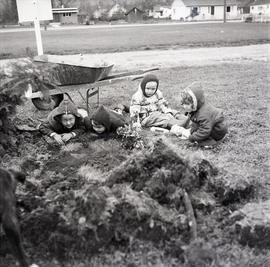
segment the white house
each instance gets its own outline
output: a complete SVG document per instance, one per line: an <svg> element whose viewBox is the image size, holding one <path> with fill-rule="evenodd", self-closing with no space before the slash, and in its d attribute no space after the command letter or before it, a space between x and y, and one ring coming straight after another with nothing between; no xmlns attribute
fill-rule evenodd
<svg viewBox="0 0 270 267"><path fill-rule="evenodd" d="M170 18L171 16L171 7L169 6L165 6L157 5L153 7L153 11L152 14L153 18Z"/></svg>
<svg viewBox="0 0 270 267"><path fill-rule="evenodd" d="M250 3L250 14L255 15L270 15L270 0L256 0L252 3Z"/></svg>
<svg viewBox="0 0 270 267"><path fill-rule="evenodd" d="M181 20L185 21L186 20L222 20L224 16L224 0L174 0L171 7L172 11L171 20ZM226 19L236 19L238 16L237 4L237 0L226 0Z"/></svg>
<svg viewBox="0 0 270 267"><path fill-rule="evenodd" d="M77 24L78 22L78 8L66 8L62 6L61 8L52 8L53 18L53 22L61 23L66 24Z"/></svg>

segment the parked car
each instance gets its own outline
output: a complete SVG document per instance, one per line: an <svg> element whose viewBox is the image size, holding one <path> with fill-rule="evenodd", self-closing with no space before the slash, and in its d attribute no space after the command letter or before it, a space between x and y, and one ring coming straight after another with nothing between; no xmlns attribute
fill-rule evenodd
<svg viewBox="0 0 270 267"><path fill-rule="evenodd" d="M249 15L245 17L244 22L249 23L254 21L254 19L252 15Z"/></svg>

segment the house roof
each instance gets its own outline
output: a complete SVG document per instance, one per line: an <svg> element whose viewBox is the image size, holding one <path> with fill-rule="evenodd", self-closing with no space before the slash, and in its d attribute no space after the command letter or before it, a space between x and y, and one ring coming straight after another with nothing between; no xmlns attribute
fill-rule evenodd
<svg viewBox="0 0 270 267"><path fill-rule="evenodd" d="M156 5L153 7L153 11L156 12L158 12L164 9L164 8L171 9L171 6L165 5Z"/></svg>
<svg viewBox="0 0 270 267"><path fill-rule="evenodd" d="M78 13L78 8L52 8L52 13Z"/></svg>
<svg viewBox="0 0 270 267"><path fill-rule="evenodd" d="M139 13L143 13L143 11L136 7L133 7L133 8L126 12L125 15L127 15L132 12L134 11L135 13L135 8Z"/></svg>
<svg viewBox="0 0 270 267"><path fill-rule="evenodd" d="M187 6L223 6L224 4L224 0L182 0L183 3ZM237 0L226 0L227 7L229 5L237 5Z"/></svg>
<svg viewBox="0 0 270 267"><path fill-rule="evenodd" d="M238 7L240 8L249 7L251 2L255 1L253 0L247 0L243 1L238 1Z"/></svg>
<svg viewBox="0 0 270 267"><path fill-rule="evenodd" d="M250 6L259 5L263 5L270 4L270 0L256 0L249 4Z"/></svg>

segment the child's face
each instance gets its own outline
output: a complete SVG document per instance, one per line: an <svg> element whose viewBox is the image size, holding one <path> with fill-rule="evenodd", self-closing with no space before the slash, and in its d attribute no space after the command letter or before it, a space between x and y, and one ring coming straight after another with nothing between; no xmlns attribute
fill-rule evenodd
<svg viewBox="0 0 270 267"><path fill-rule="evenodd" d="M153 81L154 82L148 82L145 87L145 95L149 97L153 95L154 95L155 91L156 91L157 83Z"/></svg>
<svg viewBox="0 0 270 267"><path fill-rule="evenodd" d="M193 107L192 103L187 103L189 104L186 103L182 105L184 106L183 107L186 112L190 112L193 111Z"/></svg>
<svg viewBox="0 0 270 267"><path fill-rule="evenodd" d="M75 125L75 116L72 114L63 114L61 117L61 122L64 127L70 129Z"/></svg>
<svg viewBox="0 0 270 267"><path fill-rule="evenodd" d="M95 120L92 120L92 124L93 128L96 133L100 134L104 133L106 129L104 125L100 124L99 123L94 121Z"/></svg>

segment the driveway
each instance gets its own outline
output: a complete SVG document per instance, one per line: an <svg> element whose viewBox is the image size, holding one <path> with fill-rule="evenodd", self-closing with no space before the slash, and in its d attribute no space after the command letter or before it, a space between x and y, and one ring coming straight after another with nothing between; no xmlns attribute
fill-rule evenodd
<svg viewBox="0 0 270 267"><path fill-rule="evenodd" d="M110 53L66 55L49 55L49 58L59 62L65 62L73 64L79 64L83 66L100 66L110 64L114 64L113 72L131 71L140 69L157 67L162 68L169 68L181 66L203 66L224 63L250 61L259 61L270 62L270 44L260 44L262 45L236 46L232 47L204 48L171 49L167 50L157 50L135 51ZM3 67L7 63L18 59L11 60L0 60L0 67Z"/></svg>
<svg viewBox="0 0 270 267"><path fill-rule="evenodd" d="M64 61L87 66L94 65L102 65L106 63L114 64L114 71L128 71L146 68L158 67L161 68L168 68L180 66L199 66L217 64L235 61L261 61L270 62L270 44L263 44L261 45L256 45L233 47L205 48L180 49L160 50L137 51L121 52L113 53L95 54L75 55L51 56L51 58L60 62Z"/></svg>

